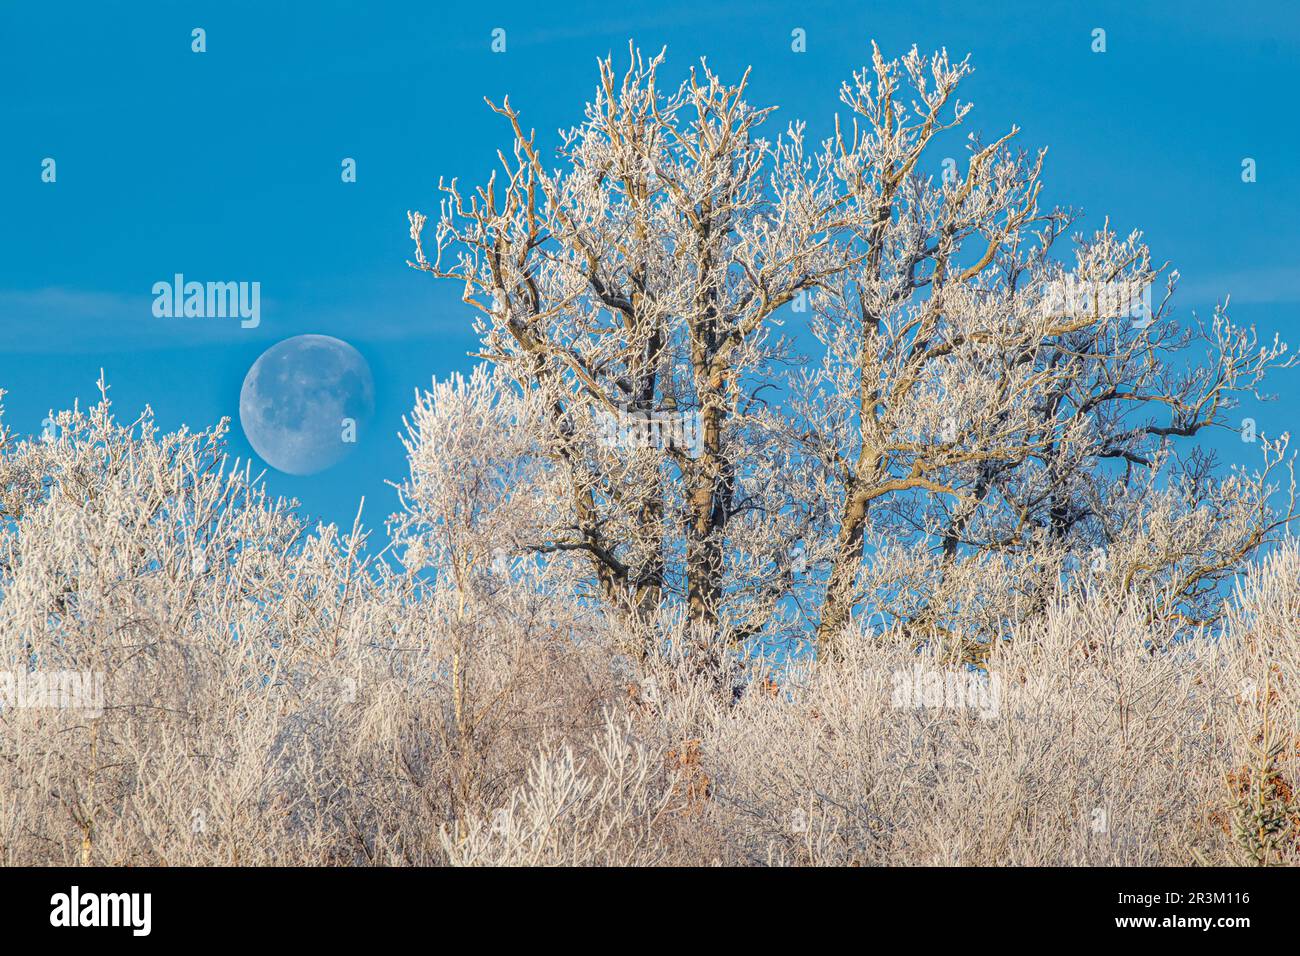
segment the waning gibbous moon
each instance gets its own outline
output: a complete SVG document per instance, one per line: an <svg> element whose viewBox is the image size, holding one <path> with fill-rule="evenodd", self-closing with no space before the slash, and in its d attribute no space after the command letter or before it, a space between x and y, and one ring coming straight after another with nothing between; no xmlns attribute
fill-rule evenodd
<svg viewBox="0 0 1300 956"><path fill-rule="evenodd" d="M275 469L294 475L310 475L339 463L355 446L374 411L374 383L370 368L359 352L346 342L329 336L310 334L291 337L269 348L254 362L243 382L238 413L244 433L257 454Z"/></svg>

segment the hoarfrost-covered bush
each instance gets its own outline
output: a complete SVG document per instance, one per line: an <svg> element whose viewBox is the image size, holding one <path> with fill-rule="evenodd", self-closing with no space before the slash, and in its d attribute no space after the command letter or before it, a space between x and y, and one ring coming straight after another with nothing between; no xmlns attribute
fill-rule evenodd
<svg viewBox="0 0 1300 956"><path fill-rule="evenodd" d="M631 660L621 628L515 565L472 577L394 570L367 557L362 534L303 528L288 504L263 498L257 482L222 467L219 432L155 436L143 420L119 427L106 405L69 415L59 441L26 443L7 437L0 458L6 497L0 603L6 674L64 670L103 673L101 707L21 706L11 693L0 712L0 849L5 863L168 864L501 864L1296 863L1300 661L1293 636L1300 611L1300 550L1290 538L1241 577L1215 630L1150 616L1150 600L1103 575L1087 590L1059 587L1031 620L1009 626L972 667L963 635L938 631L918 647L900 623L859 618L840 658L734 661L737 694L694 665L685 619L669 630L664 649ZM420 522L479 520L424 497ZM208 562L188 557L202 541Z"/></svg>

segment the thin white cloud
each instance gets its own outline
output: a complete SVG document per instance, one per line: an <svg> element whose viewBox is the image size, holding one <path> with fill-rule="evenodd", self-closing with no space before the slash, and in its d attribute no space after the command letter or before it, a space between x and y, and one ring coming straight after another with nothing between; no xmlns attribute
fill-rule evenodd
<svg viewBox="0 0 1300 956"><path fill-rule="evenodd" d="M1233 304L1300 303L1300 268L1291 265L1226 272L1218 275L1185 277L1179 282L1178 297L1180 301L1196 306L1209 305L1223 301L1229 294Z"/></svg>
<svg viewBox="0 0 1300 956"><path fill-rule="evenodd" d="M53 287L33 290L0 290L0 329L5 335L6 351L12 353L49 353L139 351L229 340L247 331L240 328L238 319L160 319L152 314L153 296L145 289L140 295Z"/></svg>
<svg viewBox="0 0 1300 956"><path fill-rule="evenodd" d="M297 289L293 306L268 294L264 283L261 304L262 319L258 328L241 328L239 318L160 318L153 315L154 297L148 288L137 294L52 287L28 290L0 289L0 328L7 354L100 353L151 351L210 344L236 345L256 341L271 341L312 331L346 338L360 334L369 339L418 339L470 331L472 320L469 309L455 297L437 294L433 282L421 288L400 288L392 284L358 304L336 297L337 290L320 290L303 295Z"/></svg>

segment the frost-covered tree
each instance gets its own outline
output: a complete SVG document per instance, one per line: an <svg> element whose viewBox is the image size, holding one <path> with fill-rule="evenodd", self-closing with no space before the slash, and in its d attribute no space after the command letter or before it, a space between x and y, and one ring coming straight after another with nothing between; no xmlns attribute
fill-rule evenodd
<svg viewBox="0 0 1300 956"><path fill-rule="evenodd" d="M1179 323L1170 307L1178 275L1156 264L1137 232L1121 238L1107 226L1059 250L1076 214L1038 205L1044 156L1011 149L1016 128L987 144L970 133L963 167L944 155L972 108L955 97L970 64L915 51L889 62L873 47L872 62L840 91L850 114L814 149L799 122L765 139L771 111L745 102L748 74L730 85L703 64L675 89L661 86L662 53L648 60L635 51L621 78L608 58L582 124L561 135L555 170L509 100L493 108L507 121L510 143L489 183L467 195L452 179L427 252L424 214L410 213L416 268L458 280L479 316L482 355L543 406L535 437L555 471L547 522L524 545L541 554L580 553L609 610L645 625L677 606L713 640L732 642L775 628L792 606L812 617L821 651L831 653L855 608L918 634L961 630L986 636L1006 617L1033 614L1062 575L1110 573L1153 594L1152 613L1212 619L1218 584L1292 516L1290 503L1275 513L1268 475L1283 459L1283 444L1265 442L1262 472L1221 477L1203 450L1178 451L1175 440L1227 425L1236 394L1255 391L1268 368L1291 363L1279 342L1260 344L1221 309L1207 322ZM698 447L639 440L637 424L687 414L699 421ZM788 319L801 322L802 339L781 334ZM600 421L622 415L616 441Z"/></svg>
<svg viewBox="0 0 1300 956"><path fill-rule="evenodd" d="M1212 459L1195 446L1181 459L1174 441L1231 425L1227 414L1240 392L1255 393L1267 368L1291 363L1278 341L1259 345L1252 330L1234 326L1221 308L1208 323L1179 324L1170 307L1178 275L1155 265L1138 232L1121 238L1106 226L1057 255L1057 242L1075 219L1073 212L1038 207L1043 157L1009 149L1016 128L987 145L970 135L964 172L941 154L972 108L954 97L970 65L912 53L891 63L879 54L841 90L854 121L825 144L851 203L863 213L840 249L845 264L819 283L811 326L824 351L820 361L793 377L789 394L802 449L821 477L813 497L829 507L823 555L830 569L817 633L824 650L832 646L853 609L864 606L921 634L981 619L984 637L997 620L1036 612L1059 577L1074 568L1118 574L1126 586L1159 591L1153 612L1211 618L1215 585L1293 515L1291 498L1279 516L1270 508L1267 474L1282 461L1282 445L1264 443L1263 474L1216 479Z"/></svg>
<svg viewBox="0 0 1300 956"><path fill-rule="evenodd" d="M453 180L436 229L436 250L429 259L420 240L426 217L410 215L418 268L464 281L466 301L479 310L485 355L546 405L544 442L566 485L566 511L532 546L541 553L582 552L608 606L625 616L648 623L668 601L684 600L691 621L738 637L761 631L784 587L772 576L801 520L783 479L793 467L783 425L764 397L791 348L775 332L779 308L844 265L834 239L855 217L828 156L807 157L799 127L773 143L759 134L771 110L752 108L744 99L747 77L730 86L706 67L666 96L657 87L662 54L647 61L637 54L620 80L608 59L600 65L600 85L583 124L562 136L563 170L554 174L508 100L495 108L509 123L513 145L501 155L502 173L467 198ZM633 447L602 440L599 416L686 420L699 438L692 447L668 441Z"/></svg>

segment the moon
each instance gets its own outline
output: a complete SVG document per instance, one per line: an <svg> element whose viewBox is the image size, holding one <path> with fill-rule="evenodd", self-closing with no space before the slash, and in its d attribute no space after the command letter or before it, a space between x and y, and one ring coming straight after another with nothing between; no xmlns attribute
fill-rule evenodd
<svg viewBox="0 0 1300 956"><path fill-rule="evenodd" d="M269 348L253 363L242 384L239 407L240 419L246 437L258 455L277 470L294 475L311 475L339 463L354 447L374 411L374 383L370 368L359 352L344 341L326 335L308 334L289 338Z"/></svg>

